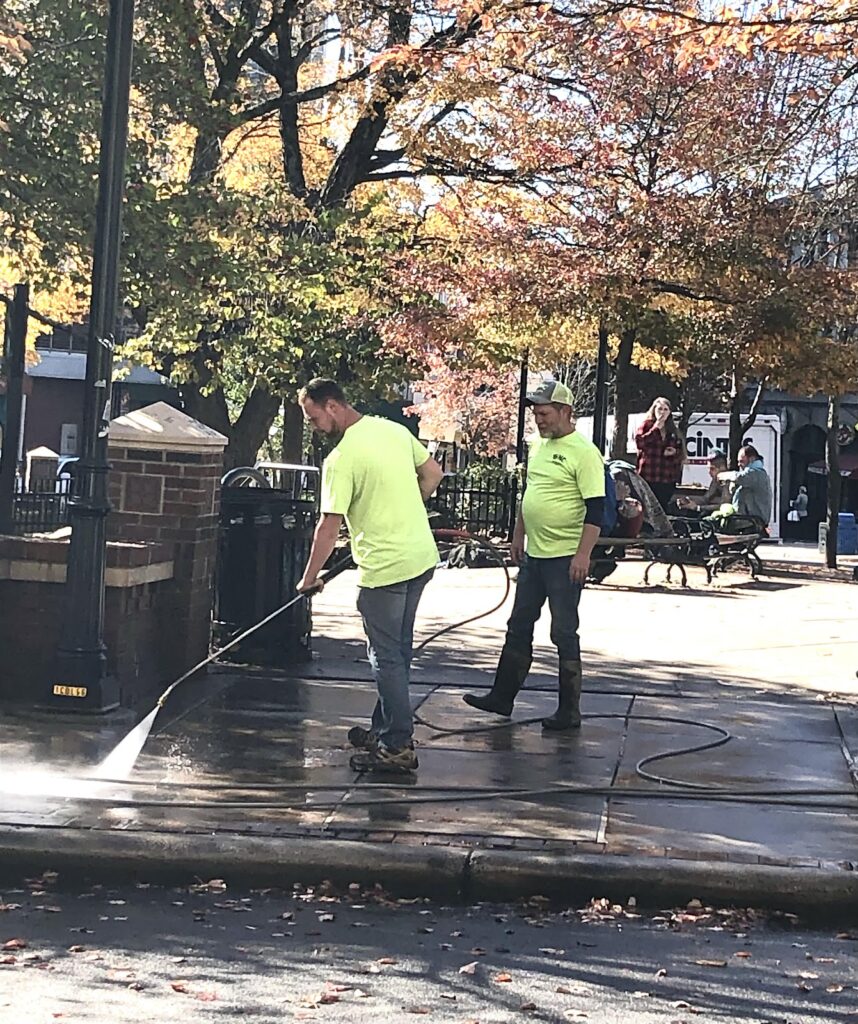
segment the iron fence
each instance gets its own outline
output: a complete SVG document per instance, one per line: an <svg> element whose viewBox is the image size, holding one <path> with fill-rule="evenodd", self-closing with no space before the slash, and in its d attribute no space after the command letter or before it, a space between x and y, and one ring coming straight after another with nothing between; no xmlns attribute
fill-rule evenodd
<svg viewBox="0 0 858 1024"><path fill-rule="evenodd" d="M69 501L71 495L72 481L71 477L62 477L55 480L45 481L28 489L24 488L23 480L18 482L13 497L12 520L13 534L20 535L53 531L70 524Z"/></svg>
<svg viewBox="0 0 858 1024"><path fill-rule="evenodd" d="M439 525L466 530L477 535L511 540L516 518L518 491L518 481L515 475L491 478L481 481L474 481L459 475L445 476L428 503L429 513L436 513L432 520Z"/></svg>

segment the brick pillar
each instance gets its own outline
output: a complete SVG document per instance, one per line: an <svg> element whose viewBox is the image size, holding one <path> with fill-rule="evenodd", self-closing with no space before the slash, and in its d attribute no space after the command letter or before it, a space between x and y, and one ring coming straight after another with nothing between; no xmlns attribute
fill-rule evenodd
<svg viewBox="0 0 858 1024"><path fill-rule="evenodd" d="M156 541L171 547L175 574L162 604L162 635L169 652L168 662L177 675L205 657L209 651L213 582L218 543L220 486L226 437L164 403L157 403L111 421L109 439L109 494L113 509L108 518L108 539L122 541Z"/></svg>

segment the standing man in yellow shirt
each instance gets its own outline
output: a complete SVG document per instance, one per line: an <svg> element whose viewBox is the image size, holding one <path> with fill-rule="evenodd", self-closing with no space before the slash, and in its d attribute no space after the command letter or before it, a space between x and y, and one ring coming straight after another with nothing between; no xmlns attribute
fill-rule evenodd
<svg viewBox="0 0 858 1024"><path fill-rule="evenodd" d="M414 620L421 593L432 576L439 557L423 502L435 491L444 472L407 428L383 418L362 415L350 405L336 381L316 378L303 388L298 397L306 419L318 432L339 440L323 466L320 519L298 591L308 592L319 588L318 575L332 552L343 520L347 523L353 557L358 569L359 594L357 603L367 637L367 651L379 694L369 730L357 725L348 732L351 743L362 751L349 760L356 771L381 771L410 774L419 767L413 744L413 719L410 702L409 682Z"/></svg>
<svg viewBox="0 0 858 1024"><path fill-rule="evenodd" d="M463 699L472 707L509 717L513 703L531 667L534 628L547 597L551 616L551 638L559 652L559 701L556 713L541 722L544 730L567 730L580 728L581 667L578 604L603 519L605 495L605 464L598 448L574 430L571 390L561 383L549 380L527 396L540 436L530 447L526 487L514 532L511 554L514 562L520 565L515 600L493 686L488 694L466 694Z"/></svg>

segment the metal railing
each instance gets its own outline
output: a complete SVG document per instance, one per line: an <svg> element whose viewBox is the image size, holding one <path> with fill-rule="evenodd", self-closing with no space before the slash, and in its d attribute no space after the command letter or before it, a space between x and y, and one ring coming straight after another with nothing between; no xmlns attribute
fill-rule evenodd
<svg viewBox="0 0 858 1024"><path fill-rule="evenodd" d="M478 482L459 475L445 476L436 491L427 504L430 513L437 513L433 520L443 526L469 530L473 534L511 540L516 516L519 486L515 474L502 477L493 477Z"/></svg>
<svg viewBox="0 0 858 1024"><path fill-rule="evenodd" d="M13 497L12 520L12 532L17 535L50 532L70 524L69 501L72 491L72 479L68 476L51 481L44 481L28 489L24 489L23 480L18 482Z"/></svg>

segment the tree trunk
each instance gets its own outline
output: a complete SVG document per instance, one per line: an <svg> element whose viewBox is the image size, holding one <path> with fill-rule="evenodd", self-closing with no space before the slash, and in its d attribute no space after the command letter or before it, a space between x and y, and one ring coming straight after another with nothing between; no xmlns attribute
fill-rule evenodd
<svg viewBox="0 0 858 1024"><path fill-rule="evenodd" d="M728 441L728 464L731 469L736 469L738 465L738 452L742 444L743 434L741 415L741 387L735 367L732 373L730 397Z"/></svg>
<svg viewBox="0 0 858 1024"><path fill-rule="evenodd" d="M767 378L764 378L757 383L757 389L751 404L748 414L741 422L741 429L742 439L755 424L761 402L766 389Z"/></svg>
<svg viewBox="0 0 858 1024"><path fill-rule="evenodd" d="M630 399L630 373L634 343L636 336L636 328L628 327L621 332L618 352L615 364L615 420L611 446L611 459L628 460L628 423Z"/></svg>
<svg viewBox="0 0 858 1024"><path fill-rule="evenodd" d="M757 388L748 413L743 419L741 412L741 404L744 388L739 381L735 368L732 377L732 384L730 396L729 445L728 457L730 467L734 469L738 466L738 453L743 443L746 434L754 425L758 415L761 402L766 390L767 381L766 377L757 382Z"/></svg>
<svg viewBox="0 0 858 1024"><path fill-rule="evenodd" d="M353 127L350 135L333 164L321 194L322 207L331 208L343 205L368 172L371 160L386 129L391 111L406 93L409 86L418 80L419 76L414 70L402 71L392 64L386 74L381 77L375 88L376 97L369 102ZM390 5L388 16L387 47L408 45L412 21L411 2Z"/></svg>
<svg viewBox="0 0 858 1024"><path fill-rule="evenodd" d="M297 402L284 399L283 406L283 429L281 451L281 458L283 462L291 464L301 464L303 460L303 446L304 424L303 413Z"/></svg>
<svg viewBox="0 0 858 1024"><path fill-rule="evenodd" d="M239 466L253 466L257 459L258 452L265 441L279 409L281 398L258 386L254 387L245 403L235 424L231 424L225 397L222 389L218 388L210 394L203 394L198 384L191 382L178 386L187 414L226 436L229 442L224 453L224 470Z"/></svg>
<svg viewBox="0 0 858 1024"><path fill-rule="evenodd" d="M826 565L830 568L836 568L837 564L838 520L840 508L841 486L839 448L837 438L840 416L840 397L831 395L828 400L826 458L827 482L827 514Z"/></svg>
<svg viewBox="0 0 858 1024"><path fill-rule="evenodd" d="M285 178L292 194L300 199L307 196L307 187L304 173L299 128L299 114L297 104L282 104L279 114L282 161ZM277 33L277 63L280 73L280 88L285 92L298 92L298 68L293 51L292 22L289 18L285 19Z"/></svg>
<svg viewBox="0 0 858 1024"><path fill-rule="evenodd" d="M225 470L238 466L253 466L257 460L259 450L265 441L275 420L281 404L281 397L257 385L251 391L231 432L230 443L225 453Z"/></svg>

